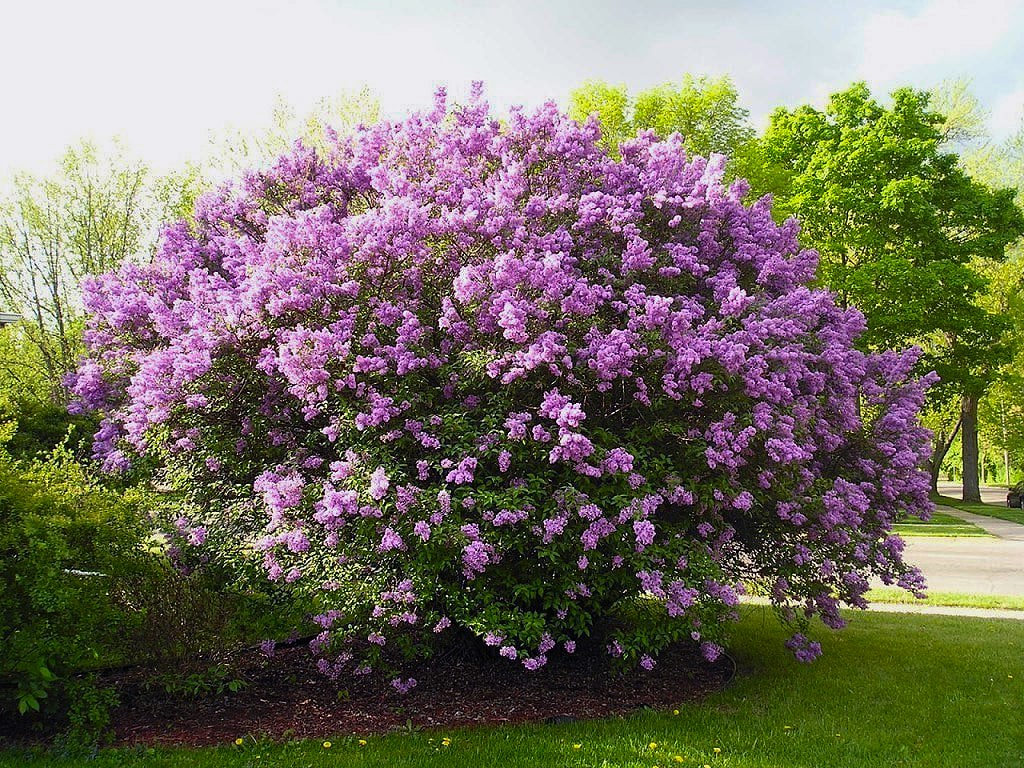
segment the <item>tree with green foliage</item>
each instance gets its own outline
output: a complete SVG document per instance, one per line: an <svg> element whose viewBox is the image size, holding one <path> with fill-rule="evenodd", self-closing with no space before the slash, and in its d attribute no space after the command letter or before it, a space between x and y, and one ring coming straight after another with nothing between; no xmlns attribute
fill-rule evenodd
<svg viewBox="0 0 1024 768"><path fill-rule="evenodd" d="M817 248L821 256L820 279L836 292L842 305L859 307L867 319L866 347L883 350L918 343L927 351L922 364L936 369L944 379L932 399L955 396L961 405L966 497L977 497L977 403L1009 352L1002 340L1008 326L1000 314L977 302L989 283L977 263L1004 261L1007 246L1024 232L1024 217L1014 204L1012 190L994 189L971 178L960 166L956 155L942 151L944 118L929 107L929 94L904 88L894 92L888 107L876 101L862 82L832 96L824 111L808 106L776 110L760 145L764 158L784 175L774 197L779 208L801 219L804 242Z"/></svg>
<svg viewBox="0 0 1024 768"><path fill-rule="evenodd" d="M943 118L938 127L946 145L965 147L977 142L984 142L987 137L987 125L990 115L982 106L976 95L972 92L970 80L965 78L957 78L944 81L930 91L929 107Z"/></svg>
<svg viewBox="0 0 1024 768"><path fill-rule="evenodd" d="M143 213L147 168L126 156L119 146L109 155L105 155L93 144L86 142L68 149L62 157L56 174L46 177L23 173L16 175L5 199L0 204L0 298L9 310L22 313L21 333L34 351L35 362L42 368L52 402L64 402L63 376L74 367L80 352L81 321L79 283L85 276L109 270L139 248L145 234Z"/></svg>
<svg viewBox="0 0 1024 768"><path fill-rule="evenodd" d="M591 115L596 116L602 127L602 145L614 154L620 142L634 136L641 130L652 130L662 138L674 133L679 133L689 154L708 156L717 152L730 157L730 172L733 176L754 177L754 187L758 188L760 162L756 161L755 132L749 121L749 112L739 104L738 92L728 76L714 78L685 75L678 85L669 83L645 90L631 98L625 85L614 85L597 81L585 83L570 94L569 115L580 122Z"/></svg>
<svg viewBox="0 0 1024 768"><path fill-rule="evenodd" d="M59 406L67 400L62 378L74 368L81 352L82 312L79 286L84 278L111 270L126 259L148 257L156 245L159 222L190 210L201 181L197 170L191 167L164 177L154 177L150 170L116 141L106 148L85 140L66 149L52 174L17 173L0 196L0 308L22 314L23 321L11 330L8 345L0 345L0 353L13 343L20 350L14 355L0 354L0 369L26 388L19 396L35 397L39 388L26 382L44 380L50 402Z"/></svg>
<svg viewBox="0 0 1024 768"><path fill-rule="evenodd" d="M301 111L282 98L278 98L267 123L257 130L230 128L211 135L208 155L200 165L200 174L206 186L212 185L216 179L252 170L267 165L292 148L297 140L320 151L326 146L332 135L347 135L361 125L375 124L380 118L380 103L368 88L357 91L342 91L319 100L309 110Z"/></svg>
<svg viewBox="0 0 1024 768"><path fill-rule="evenodd" d="M1005 338L1011 357L1003 367L979 408L979 420L982 439L989 449L999 454L1003 481L1012 482L1011 466L1021 467L1024 462L1024 352L1024 238L1010 245L1006 262L986 265L989 282L989 288L982 300L983 304L999 314L1007 321L1009 328ZM964 163L975 176L985 179L987 183L1016 188L1018 205L1024 206L1024 127L1019 131L1003 143L988 142L964 157Z"/></svg>

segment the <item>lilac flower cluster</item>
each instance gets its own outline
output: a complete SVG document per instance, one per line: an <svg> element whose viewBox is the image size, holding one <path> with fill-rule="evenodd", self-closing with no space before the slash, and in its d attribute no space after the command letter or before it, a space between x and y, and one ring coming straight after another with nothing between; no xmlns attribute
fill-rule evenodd
<svg viewBox="0 0 1024 768"><path fill-rule="evenodd" d="M687 637L716 658L744 583L760 583L799 630L812 615L838 626L840 603L862 606L869 577L920 590L920 575L904 564L892 524L901 514L927 514L927 435L916 419L928 383L911 376L916 352L867 354L856 347L864 317L813 286L817 256L798 245L796 221L774 222L768 199L745 204L746 183L723 184L723 157L688 157L678 136L637 135L613 158L600 148L597 122L575 123L550 104L495 120L475 87L467 105L451 108L442 92L431 111L362 129L318 152L299 144L273 166L201 198L193 222L170 225L151 264L130 264L86 283L88 355L74 382L78 408L102 412L94 450L109 472L125 471L140 457L191 498L196 517L179 525L195 543L241 539L273 578L321 596L324 653L350 646L328 668L363 672L398 639L439 634L454 626L474 631L505 658L538 669L559 646L571 653L600 620L629 597L655 598L663 608L596 643L625 660L651 670L663 645ZM802 659L815 656L817 645L798 633L789 644Z"/></svg>

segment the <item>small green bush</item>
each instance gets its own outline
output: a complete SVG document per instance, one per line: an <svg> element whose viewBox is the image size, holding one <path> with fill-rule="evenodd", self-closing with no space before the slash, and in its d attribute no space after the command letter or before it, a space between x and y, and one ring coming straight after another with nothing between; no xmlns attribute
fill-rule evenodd
<svg viewBox="0 0 1024 768"><path fill-rule="evenodd" d="M17 461L4 447L19 427L0 423L0 711L35 716L51 733L64 729L56 744L75 749L102 740L118 695L95 673L112 666L142 663L152 667L153 680L170 693L205 694L207 689L232 691L245 683L236 679L231 664L233 651L267 637L280 637L302 623L309 610L276 585L268 585L253 566L247 579L244 570L227 571L201 559L173 558L158 530L177 514L178 500L144 488L102 483L63 444L44 458Z"/></svg>
<svg viewBox="0 0 1024 768"><path fill-rule="evenodd" d="M13 695L4 695L3 705L13 702L22 713L40 710L52 687L66 672L110 662L117 657L130 620L116 585L122 581L134 579L153 567L155 559L141 545L146 533L137 498L99 486L65 448L59 448L47 459L20 464L0 450L0 679Z"/></svg>
<svg viewBox="0 0 1024 768"><path fill-rule="evenodd" d="M48 402L26 397L0 398L0 422L14 422L16 426L6 443L5 448L12 458L29 460L45 457L58 446L64 446L76 456L81 456L85 439L95 428L95 419L69 414L64 407ZM84 446L86 456L89 446Z"/></svg>

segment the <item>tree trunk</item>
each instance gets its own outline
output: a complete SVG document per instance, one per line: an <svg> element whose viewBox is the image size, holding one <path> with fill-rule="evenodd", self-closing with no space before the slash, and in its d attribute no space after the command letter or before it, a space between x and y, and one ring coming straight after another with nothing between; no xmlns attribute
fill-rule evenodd
<svg viewBox="0 0 1024 768"><path fill-rule="evenodd" d="M978 404L979 396L974 393L964 393L962 400L961 420L962 432L963 488L963 501L980 502L978 431Z"/></svg>
<svg viewBox="0 0 1024 768"><path fill-rule="evenodd" d="M938 494L937 484L942 464L961 427L962 420L958 420L952 431L947 435L943 429L933 434L933 452L928 464L930 474L931 490L932 494Z"/></svg>

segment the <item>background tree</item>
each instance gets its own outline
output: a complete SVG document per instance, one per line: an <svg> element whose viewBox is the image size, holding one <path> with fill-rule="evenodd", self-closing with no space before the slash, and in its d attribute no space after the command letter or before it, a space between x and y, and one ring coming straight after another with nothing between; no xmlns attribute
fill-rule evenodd
<svg viewBox="0 0 1024 768"><path fill-rule="evenodd" d="M989 111L985 110L971 89L970 79L965 78L957 78L944 81L930 91L929 107L941 117L941 122L938 127L945 143L962 150L987 139L987 125L990 115Z"/></svg>
<svg viewBox="0 0 1024 768"><path fill-rule="evenodd" d="M789 181L776 191L777 206L801 219L804 241L820 250L820 279L835 291L844 306L858 306L866 316L869 329L862 342L872 349L894 348L918 343L928 352L921 364L939 371L944 383L932 397L943 398L954 392L960 401L963 421L965 497L977 497L976 421L978 400L1009 352L1001 340L1007 326L999 314L977 302L989 280L975 265L1004 260L1006 247L1024 231L1024 218L1013 203L1013 190L993 189L971 178L960 166L956 155L942 151L944 118L929 108L929 94L906 89L894 91L890 107L875 102L865 84L858 84L832 96L824 112L809 106L776 110L760 146L766 160L786 172Z"/></svg>
<svg viewBox="0 0 1024 768"><path fill-rule="evenodd" d="M322 151L330 141L331 135L347 135L359 126L376 123L380 118L380 103L368 88L353 92L343 91L317 101L312 108L303 112L280 97L276 102L267 124L256 130L246 130L235 127L211 135L208 154L197 168L207 187L219 180L270 164L293 147L297 140Z"/></svg>
<svg viewBox="0 0 1024 768"><path fill-rule="evenodd" d="M1007 249L1007 259L1004 263L983 265L989 277L989 287L981 302L1004 318L1008 325L1005 341L1010 357L1000 370L992 386L979 406L979 419L982 444L994 453L999 470L991 477L994 482L1012 482L1011 467L1024 467L1024 297L1024 240L1018 240ZM973 174L989 183L1003 185L1017 190L1017 205L1024 205L1024 125L1021 130L1001 144L986 143L964 156L964 163Z"/></svg>
<svg viewBox="0 0 1024 768"><path fill-rule="evenodd" d="M740 105L738 92L728 75L717 78L697 77L688 74L677 84L668 83L645 90L631 98L625 85L612 85L598 81L588 82L570 94L569 115L580 122L591 115L597 116L602 128L602 145L614 154L620 142L635 135L640 130L652 130L663 139L676 131L681 135L687 152L705 157L717 152L730 157L729 175L749 178L756 189L762 187L763 165L758 158L754 130L749 120L749 111Z"/></svg>
<svg viewBox="0 0 1024 768"><path fill-rule="evenodd" d="M43 371L53 403L64 403L63 376L74 367L80 353L81 314L79 284L84 277L109 270L139 250L148 233L146 223L148 170L140 161L129 158L116 143L106 154L91 142L83 142L66 150L54 175L43 177L25 173L15 176L9 192L0 205L0 295L6 307L23 315L24 321L18 331L34 353L17 364L37 365Z"/></svg>

